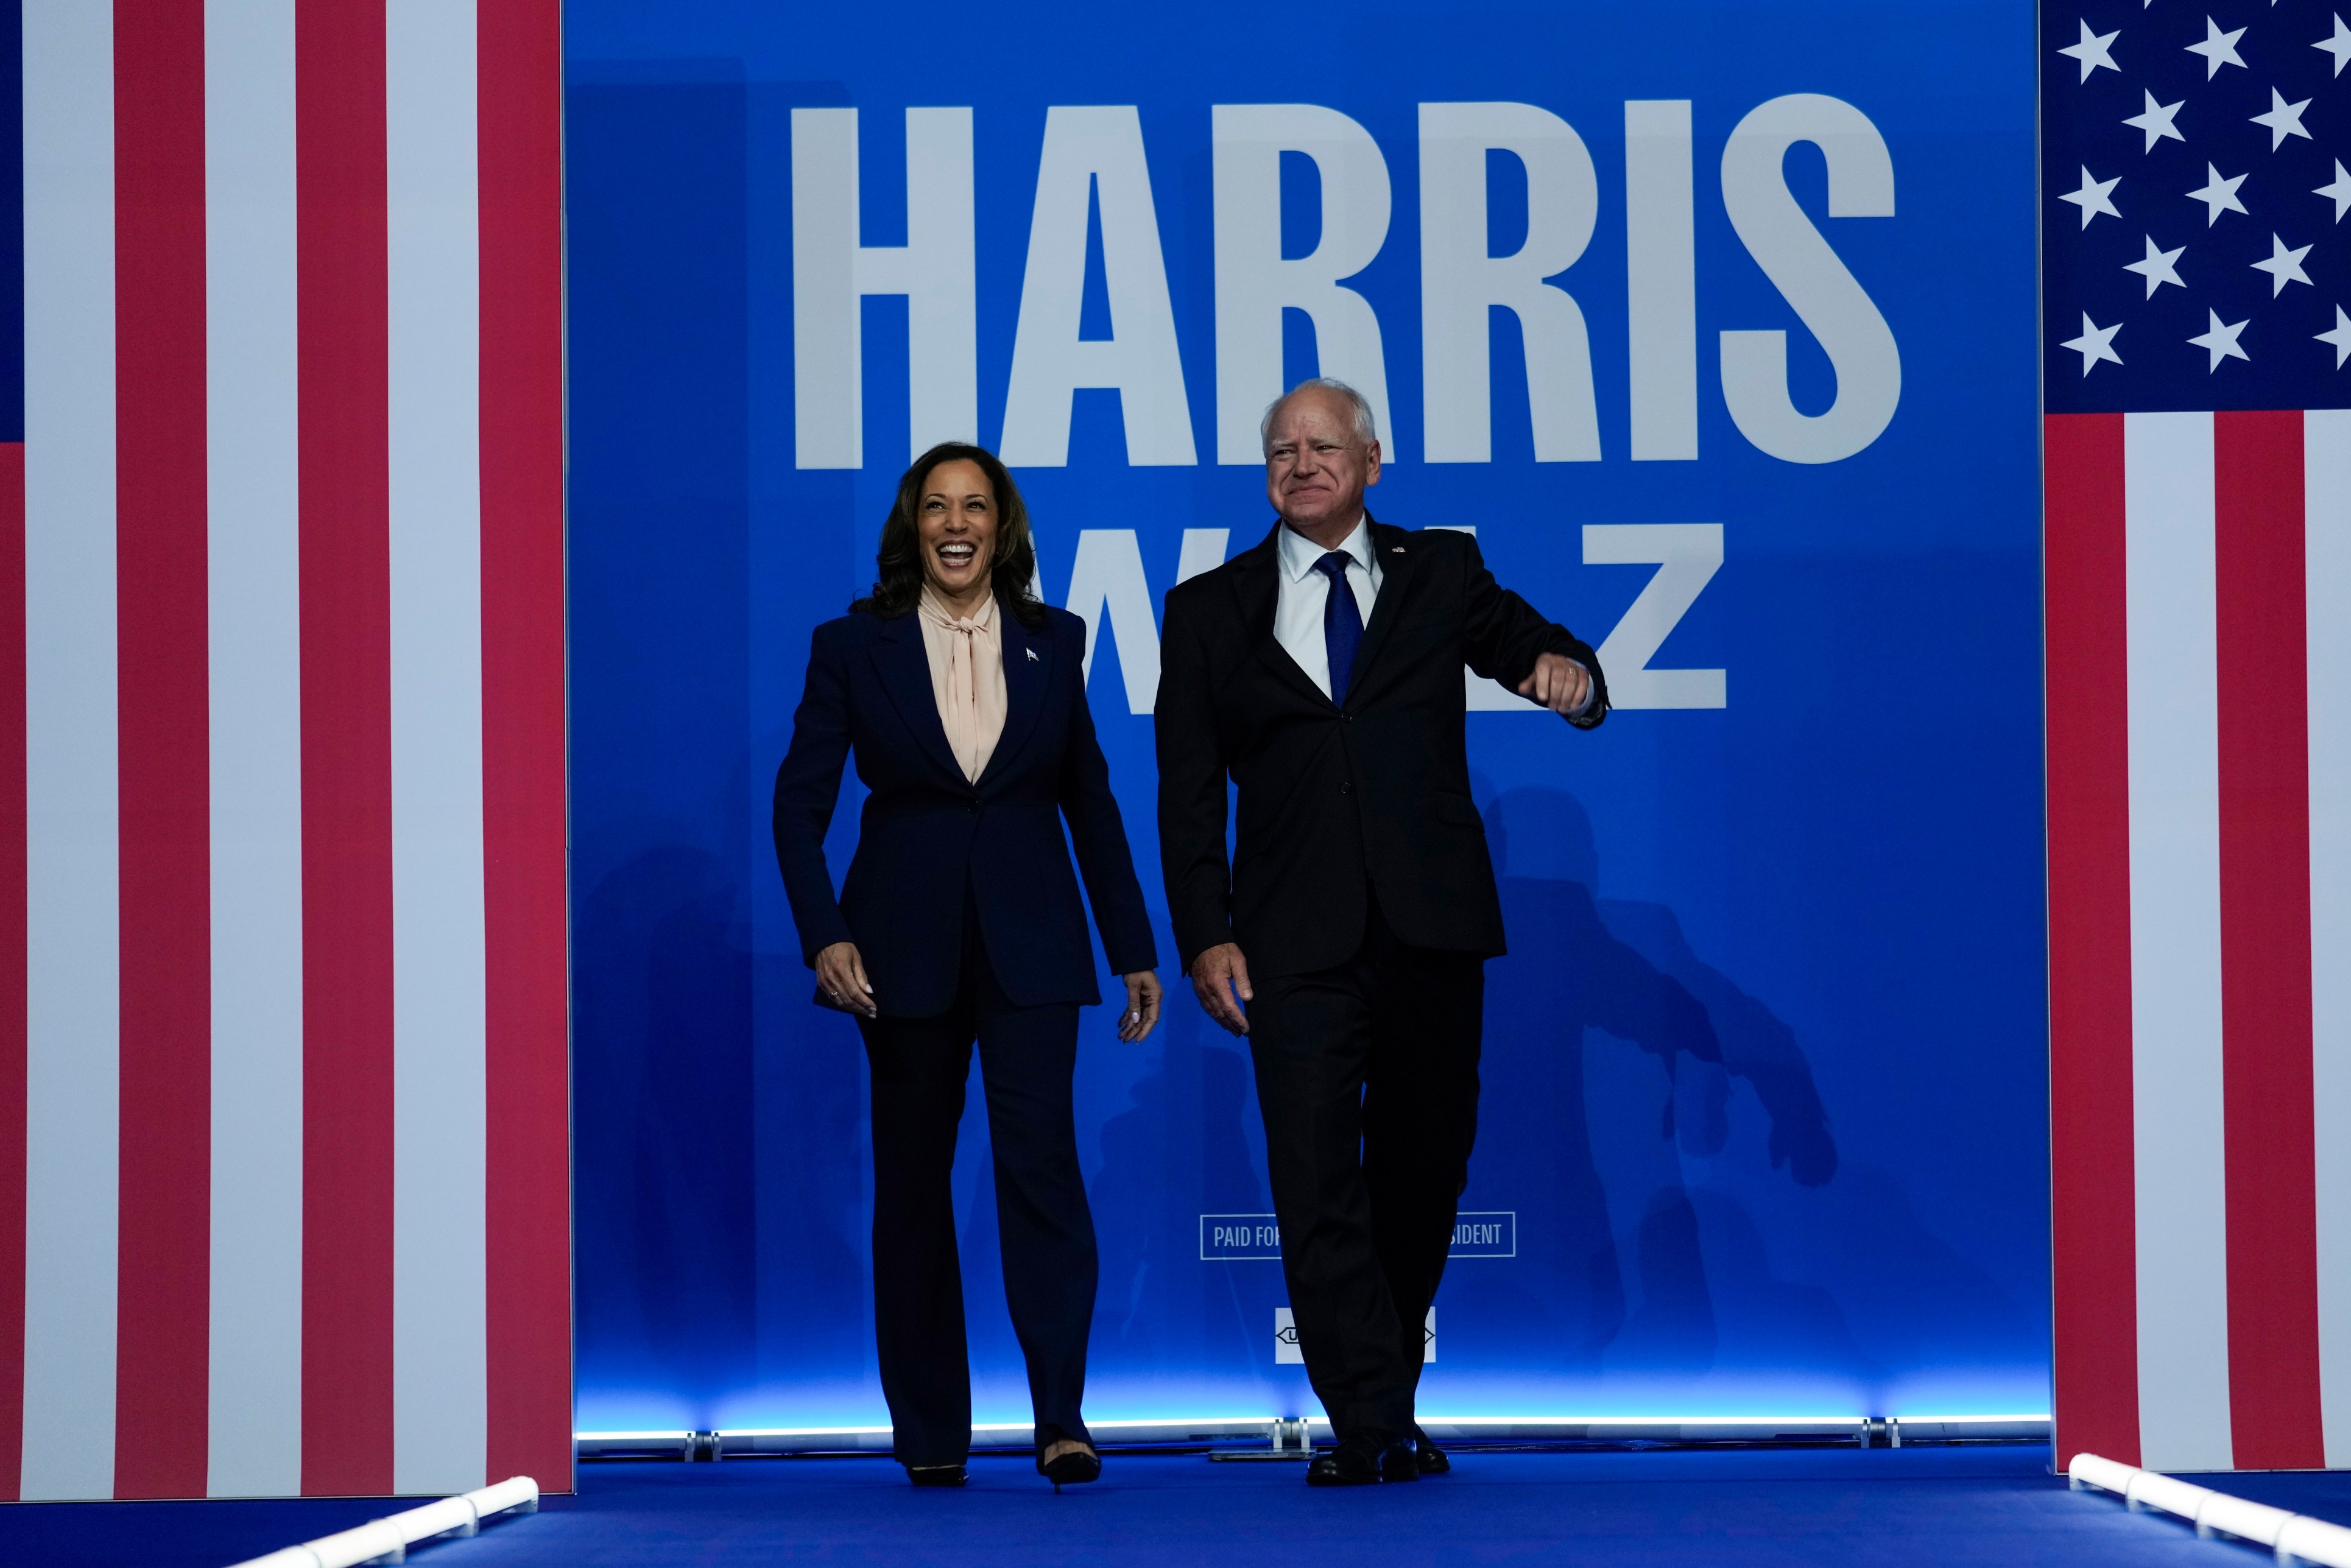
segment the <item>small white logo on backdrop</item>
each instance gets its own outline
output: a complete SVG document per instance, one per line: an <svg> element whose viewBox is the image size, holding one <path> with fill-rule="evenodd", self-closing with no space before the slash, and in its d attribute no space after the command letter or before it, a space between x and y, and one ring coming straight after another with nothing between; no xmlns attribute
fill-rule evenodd
<svg viewBox="0 0 2351 1568"><path fill-rule="evenodd" d="M1274 1312L1274 1360L1277 1364L1304 1364L1291 1309L1279 1308Z"/></svg>
<svg viewBox="0 0 2351 1568"><path fill-rule="evenodd" d="M1279 1307L1274 1313L1274 1360L1277 1364L1304 1364L1291 1309ZM1427 1312L1424 1326L1424 1364L1437 1361L1437 1333L1434 1305Z"/></svg>

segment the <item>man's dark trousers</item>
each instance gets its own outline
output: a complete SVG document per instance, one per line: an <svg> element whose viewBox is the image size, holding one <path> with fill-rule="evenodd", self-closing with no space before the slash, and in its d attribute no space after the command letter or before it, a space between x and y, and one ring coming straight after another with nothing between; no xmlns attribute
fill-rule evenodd
<svg viewBox="0 0 2351 1568"><path fill-rule="evenodd" d="M1368 892L1366 931L1355 955L1335 967L1261 981L1247 1013L1286 1280L1308 1375L1342 1439L1358 1430L1409 1437L1424 1349L1424 1324L1444 1270L1475 1134L1484 976L1482 956L1409 946L1395 936Z"/></svg>
<svg viewBox="0 0 2351 1568"><path fill-rule="evenodd" d="M1595 694L1579 727L1598 725L1607 709L1604 681L1593 650L1493 580L1471 535L1367 525L1384 578L1336 704L1275 638L1281 578L1279 523L1260 544L1168 591L1155 722L1160 769L1159 821L1169 913L1186 967L1226 942L1239 947L1254 985L1249 1019L1289 1287L1309 1375L1342 1435L1370 1430L1408 1437L1424 1318L1441 1274L1474 1132L1484 957L1505 952L1500 906L1468 762L1463 667L1516 688L1552 653L1590 670Z"/></svg>

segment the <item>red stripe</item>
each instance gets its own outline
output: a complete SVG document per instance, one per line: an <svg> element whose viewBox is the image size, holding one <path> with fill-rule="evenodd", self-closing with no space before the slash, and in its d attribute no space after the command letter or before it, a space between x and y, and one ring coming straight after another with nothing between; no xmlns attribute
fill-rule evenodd
<svg viewBox="0 0 2351 1568"><path fill-rule="evenodd" d="M2053 1281L2056 1440L2060 1460L2085 1450L2138 1463L2132 1067L2123 416L2055 415L2044 420L2046 741L2050 955Z"/></svg>
<svg viewBox="0 0 2351 1568"><path fill-rule="evenodd" d="M2241 1469L2318 1468L2325 1464L2319 1397L2311 988L2303 414L2289 412L2216 414L2215 433L2220 899L2230 1384L2235 1464Z"/></svg>
<svg viewBox="0 0 2351 1568"><path fill-rule="evenodd" d="M482 0L478 21L483 679L487 1019L487 1448L490 1476L534 1475L547 1490L570 1488L571 1442L566 932L559 0Z"/></svg>
<svg viewBox="0 0 2351 1568"><path fill-rule="evenodd" d="M482 805L489 1005L489 1475L537 1477L549 1491L571 1489L571 1218L564 889L564 361L562 355L562 6L558 0L482 0L480 6L480 199L482 203Z"/></svg>
<svg viewBox="0 0 2351 1568"><path fill-rule="evenodd" d="M23 1422L26 1095L26 872L25 666L25 447L18 442L0 444L0 1500L16 1500L20 1491Z"/></svg>
<svg viewBox="0 0 2351 1568"><path fill-rule="evenodd" d="M298 0L296 13L300 562L305 1075L302 1488L307 1494L387 1493L392 1486L392 998L387 402L387 258L384 0Z"/></svg>
<svg viewBox="0 0 2351 1568"><path fill-rule="evenodd" d="M207 665L204 8L202 0L115 0L120 1037L119 1278L115 1496L125 1498L201 1496L206 1491L209 1292L209 766Z"/></svg>

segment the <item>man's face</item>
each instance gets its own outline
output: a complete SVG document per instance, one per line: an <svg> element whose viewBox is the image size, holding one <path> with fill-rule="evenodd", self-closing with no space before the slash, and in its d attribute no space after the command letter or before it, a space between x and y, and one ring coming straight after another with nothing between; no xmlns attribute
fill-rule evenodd
<svg viewBox="0 0 2351 1568"><path fill-rule="evenodd" d="M1336 394L1313 388L1290 397L1277 412L1268 433L1267 483L1269 498L1279 514L1297 531L1311 536L1330 528L1351 524L1361 510L1365 487L1379 481L1379 443L1359 440L1348 404Z"/></svg>

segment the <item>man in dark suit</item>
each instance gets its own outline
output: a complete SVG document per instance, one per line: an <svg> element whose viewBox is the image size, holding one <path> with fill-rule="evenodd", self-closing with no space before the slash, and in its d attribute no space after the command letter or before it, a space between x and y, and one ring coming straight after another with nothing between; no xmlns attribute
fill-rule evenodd
<svg viewBox="0 0 2351 1568"><path fill-rule="evenodd" d="M1281 520L1263 542L1167 596L1156 712L1161 847L1174 933L1202 1007L1251 1045L1287 1282L1307 1372L1341 1442L1309 1469L1317 1486L1409 1479L1450 1468L1413 1422L1425 1322L1445 1263L1475 1131L1485 959L1505 951L1499 901L1466 760L1464 663L1588 729L1606 715L1605 684L1591 649L1495 582L1468 533L1403 530L1374 522L1363 504L1381 468L1372 410L1352 388L1318 379L1276 402L1264 423L1269 496ZM1238 787L1238 836L1227 862L1227 777Z"/></svg>

